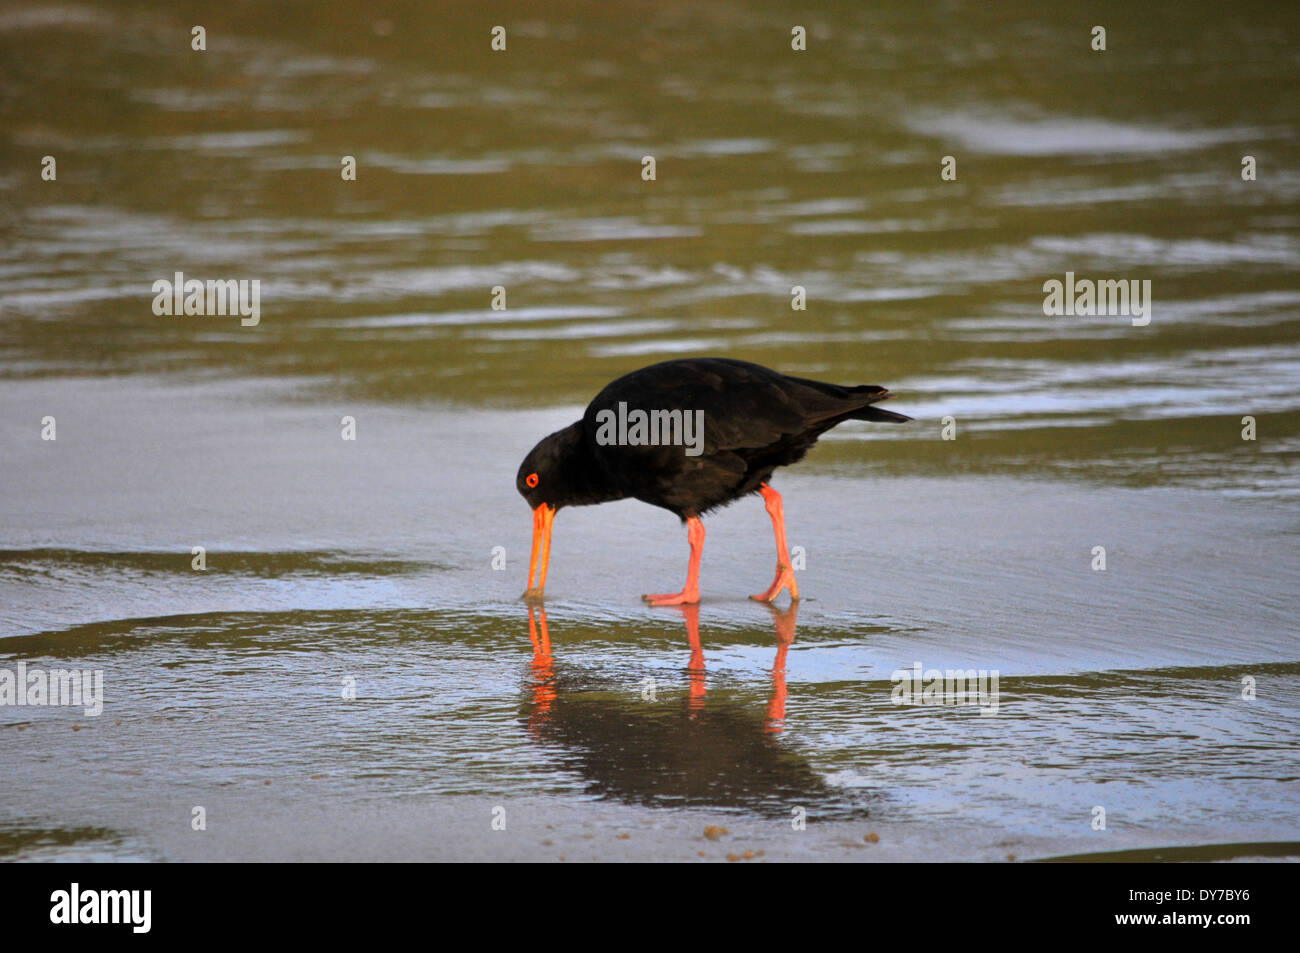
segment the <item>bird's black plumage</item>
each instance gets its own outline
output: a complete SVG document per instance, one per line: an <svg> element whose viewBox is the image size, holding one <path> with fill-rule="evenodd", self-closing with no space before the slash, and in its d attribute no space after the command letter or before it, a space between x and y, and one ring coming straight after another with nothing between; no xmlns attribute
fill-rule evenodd
<svg viewBox="0 0 1300 953"><path fill-rule="evenodd" d="M726 358L694 358L668 361L642 368L611 382L591 402L580 421L543 439L526 457L517 474L517 487L532 508L546 502L555 508L633 498L667 509L684 519L705 513L758 490L776 468L800 461L822 433L849 419L903 423L911 418L872 406L892 396L886 389L874 385L842 386L784 375L757 364ZM681 445L638 446L598 443L598 417L603 410L617 413L620 402L633 410L703 412L703 446L700 455L687 455Z"/></svg>
<svg viewBox="0 0 1300 953"><path fill-rule="evenodd" d="M691 550L686 583L680 593L645 595L652 605L684 605L699 602L698 581L705 531L700 515L749 494L760 492L773 523L777 553L776 575L770 588L751 598L770 603L784 590L797 601L798 587L789 556L781 497L768 483L775 468L799 461L821 434L847 419L904 422L911 418L872 406L892 395L875 385L842 386L784 375L759 365L721 357L666 361L635 371L608 384L588 406L582 419L542 440L526 457L517 473L517 487L534 511L534 532L526 599L543 597L554 514L560 507L634 498L672 511L686 523Z"/></svg>

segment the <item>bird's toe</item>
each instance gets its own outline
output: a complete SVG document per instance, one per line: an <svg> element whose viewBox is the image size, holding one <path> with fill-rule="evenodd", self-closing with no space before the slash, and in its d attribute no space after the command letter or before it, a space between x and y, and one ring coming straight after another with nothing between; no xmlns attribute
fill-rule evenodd
<svg viewBox="0 0 1300 953"><path fill-rule="evenodd" d="M782 591L788 589L793 602L799 599L797 582L791 568L784 565L779 565L775 579L769 589L762 593L749 596L752 600L769 604L775 601Z"/></svg>
<svg viewBox="0 0 1300 953"><path fill-rule="evenodd" d="M683 592L675 594L646 594L641 597L651 606L668 606L698 603L699 599L698 593Z"/></svg>

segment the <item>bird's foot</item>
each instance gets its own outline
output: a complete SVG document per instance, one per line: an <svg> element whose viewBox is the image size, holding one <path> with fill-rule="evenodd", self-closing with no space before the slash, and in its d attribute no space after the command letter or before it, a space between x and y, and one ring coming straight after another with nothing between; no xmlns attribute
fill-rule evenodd
<svg viewBox="0 0 1300 953"><path fill-rule="evenodd" d="M687 589L678 594L646 594L641 597L652 606L668 606L697 604L699 600L698 590Z"/></svg>
<svg viewBox="0 0 1300 953"><path fill-rule="evenodd" d="M769 589L762 593L749 596L753 600L768 603L773 602L779 595L783 589L789 588L792 602L799 600L798 587L793 570L789 565L779 564L777 568L775 579Z"/></svg>

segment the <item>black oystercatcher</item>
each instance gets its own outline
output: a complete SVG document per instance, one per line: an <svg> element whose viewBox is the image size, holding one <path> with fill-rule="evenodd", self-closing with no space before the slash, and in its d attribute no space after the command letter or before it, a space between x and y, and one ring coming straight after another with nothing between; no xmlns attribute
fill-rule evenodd
<svg viewBox="0 0 1300 953"><path fill-rule="evenodd" d="M767 484L776 468L799 461L821 434L846 420L904 423L912 418L871 406L892 396L885 388L870 385L842 386L784 375L757 364L722 358L668 360L636 371L609 383L588 406L582 419L540 441L521 463L516 486L535 513L527 599L543 597L554 515L559 508L633 498L670 510L686 523L691 551L686 585L680 593L643 596L652 606L698 603L698 577L705 531L699 516L746 495L761 492L774 525L778 558L775 580L767 590L750 598L770 603L787 587L795 600L799 593L788 555L781 496Z"/></svg>

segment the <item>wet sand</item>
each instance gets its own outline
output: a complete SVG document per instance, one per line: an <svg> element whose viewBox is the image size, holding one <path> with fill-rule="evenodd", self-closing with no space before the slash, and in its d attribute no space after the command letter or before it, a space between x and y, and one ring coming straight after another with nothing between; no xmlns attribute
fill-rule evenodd
<svg viewBox="0 0 1300 953"><path fill-rule="evenodd" d="M252 382L185 387L134 380L81 383L71 413L56 406L69 392L40 381L5 385L6 399L26 421L48 406L65 415L54 447L2 426L15 494L5 495L1 664L104 670L107 702L97 719L66 708L6 708L0 727L7 752L25 766L0 795L9 857L200 858L696 859L764 849L766 859L1002 859L1219 843L1300 840L1293 758L1300 680L1290 598L1297 585L1296 515L1287 502L1184 489L1123 489L1000 478L904 479L810 461L781 479L793 544L807 548L795 617L747 601L771 572L770 533L760 504L745 500L709 520L695 659L687 612L645 608L638 593L676 581L686 561L682 531L672 517L635 502L559 514L545 616L552 658L540 666L521 593L530 517L512 490L513 465L536 434L566 423L573 411L470 412L339 403L332 411L261 398ZM1000 672L999 713L892 705L892 672L914 664ZM357 416L356 444L339 439L339 414ZM207 545L208 570L191 570L190 545ZM208 832L188 830L194 805L208 809ZM507 832L490 831L493 806L507 808ZM716 844L701 839L708 823L734 832ZM1090 830L1093 806L1107 807L1107 831ZM1242 676L1257 678L1258 699L1241 699ZM793 808L808 810L807 831L790 829ZM1091 568L1096 544L1107 546L1106 571ZM357 700L340 699L345 676L356 678ZM778 664L783 618L794 640ZM491 568L499 544L507 569Z"/></svg>
<svg viewBox="0 0 1300 953"><path fill-rule="evenodd" d="M799 831L786 823L688 811L664 812L606 802L575 803L553 799L513 799L502 803L472 798L370 803L334 799L320 790L309 800L278 798L274 795L224 796L208 803L209 829L197 833L155 799L142 797L118 808L123 825L83 831L72 846L51 832L31 831L5 837L8 859L81 861L266 862L770 862L848 862L915 863L954 862L1027 862L1058 859L1106 861L1111 854L1131 862L1171 856L1184 861L1293 861L1300 857L1300 842L1277 842L1272 831L1242 825L1210 832L1192 825L1155 831L1083 832L1065 837L1044 837L1002 831L992 837L984 826L950 819L935 823L880 821L813 823ZM506 829L492 829L495 808L505 807ZM115 812L103 809L94 816L107 821Z"/></svg>

